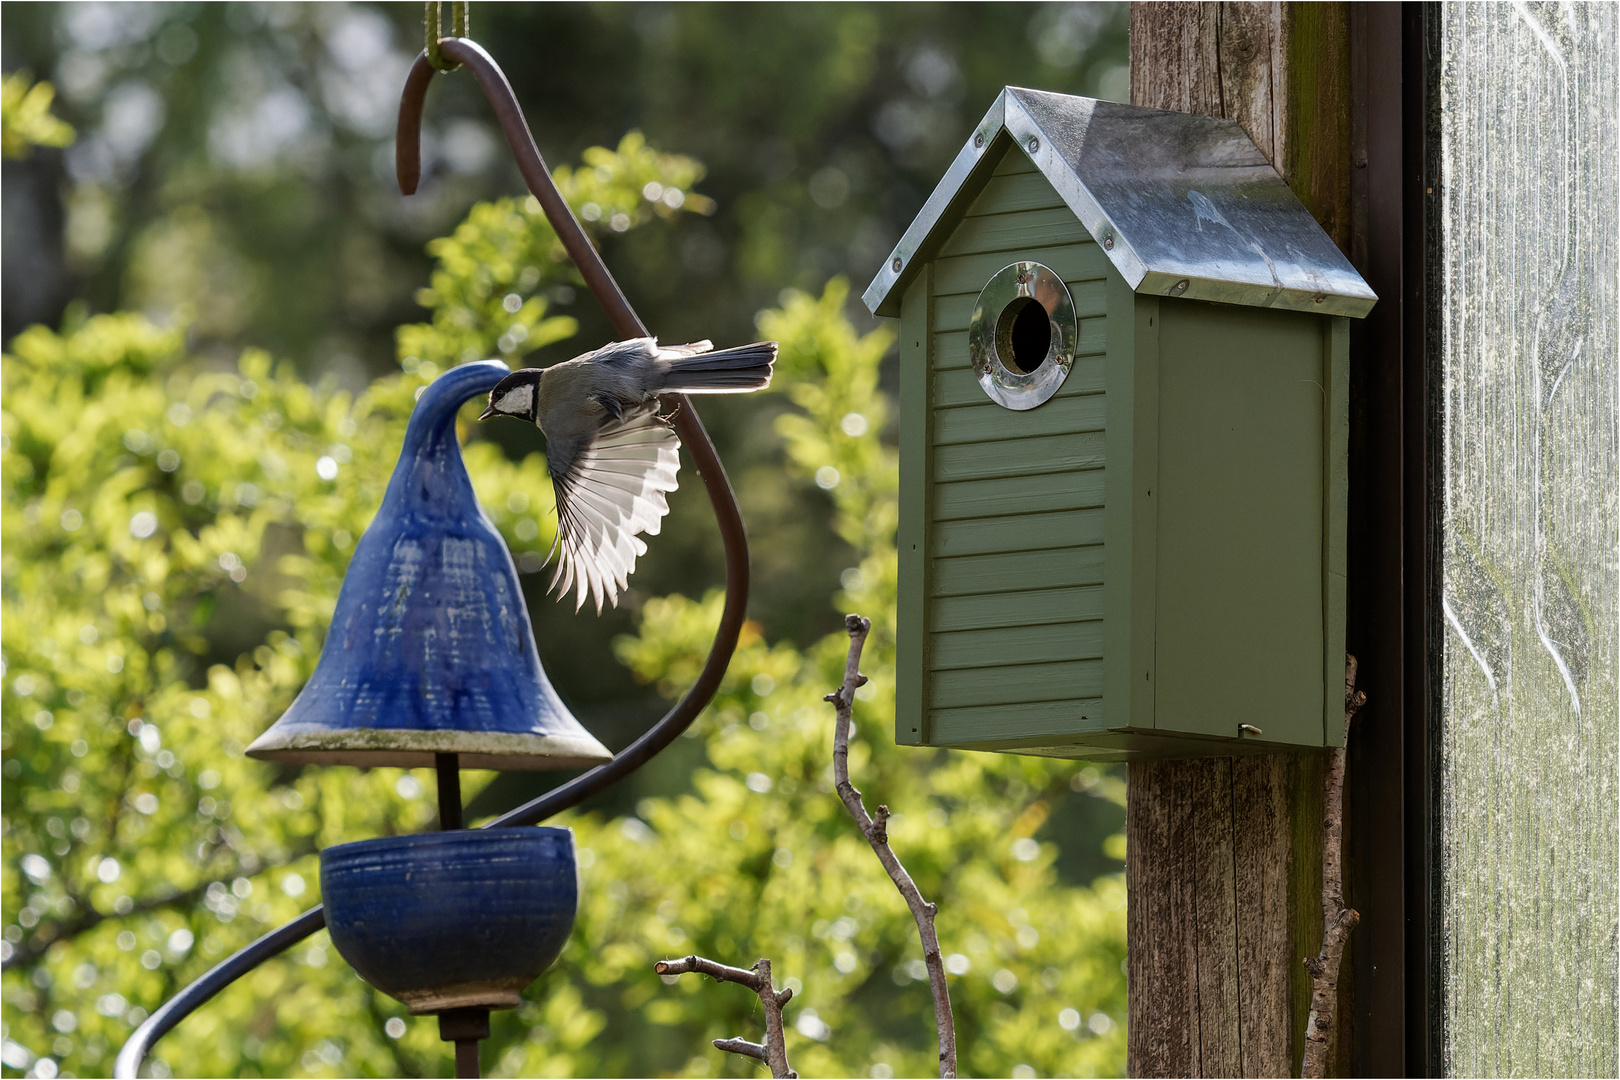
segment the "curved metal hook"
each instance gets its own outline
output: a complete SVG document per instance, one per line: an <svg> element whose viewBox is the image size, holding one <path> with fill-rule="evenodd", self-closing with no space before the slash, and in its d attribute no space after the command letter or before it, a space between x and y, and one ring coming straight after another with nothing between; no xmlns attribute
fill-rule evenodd
<svg viewBox="0 0 1620 1080"><path fill-rule="evenodd" d="M701 420L684 395L666 395L664 402L706 488L720 530L726 558L726 597L716 635L704 667L690 689L658 722L608 762L487 823L484 828L533 825L580 802L634 772L682 734L713 697L730 663L745 619L750 578L746 531L725 471ZM557 189L501 68L481 47L468 39L441 39L441 55L470 69L489 99L529 189L621 339L647 336L647 331ZM250 970L326 926L324 907L317 906L231 955L177 994L144 1021L121 1049L113 1074L120 1080L133 1080L154 1043L202 1004ZM396 139L396 166L402 193L414 194L420 178L420 125L427 87L436 72L424 50L411 69L402 96Z"/></svg>

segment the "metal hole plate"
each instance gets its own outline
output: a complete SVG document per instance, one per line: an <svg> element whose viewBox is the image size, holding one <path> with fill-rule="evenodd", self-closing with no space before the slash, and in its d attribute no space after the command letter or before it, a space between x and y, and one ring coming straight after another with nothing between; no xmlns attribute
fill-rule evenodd
<svg viewBox="0 0 1620 1080"><path fill-rule="evenodd" d="M991 400L1011 410L1022 411L1038 407L1057 393L1073 366L1077 336L1077 320L1069 291L1059 277L1047 267L1037 262L1016 262L998 271L980 291L969 325L969 351L979 386ZM1008 306L1023 296L1034 299L1045 311L1050 323L1050 343L1046 357L1034 370L1024 375L1002 357L998 347L998 326Z"/></svg>

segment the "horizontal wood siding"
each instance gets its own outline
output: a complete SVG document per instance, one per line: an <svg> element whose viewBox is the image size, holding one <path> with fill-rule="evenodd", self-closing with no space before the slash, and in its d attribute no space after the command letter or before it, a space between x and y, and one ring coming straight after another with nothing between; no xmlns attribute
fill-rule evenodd
<svg viewBox="0 0 1620 1080"><path fill-rule="evenodd" d="M930 362L931 454L930 462L927 687L929 742L960 745L1101 730L1107 318L1107 257L1023 153L1011 149L934 260ZM979 386L969 358L967 332L978 294L993 274L1014 261L1039 261L1064 278L1080 321L1075 364L1058 395L1035 410L1015 413L990 401Z"/></svg>
<svg viewBox="0 0 1620 1080"><path fill-rule="evenodd" d="M935 709L931 715L932 740L937 743L966 744L1100 731L1105 729L1103 703L1100 696L1088 699Z"/></svg>

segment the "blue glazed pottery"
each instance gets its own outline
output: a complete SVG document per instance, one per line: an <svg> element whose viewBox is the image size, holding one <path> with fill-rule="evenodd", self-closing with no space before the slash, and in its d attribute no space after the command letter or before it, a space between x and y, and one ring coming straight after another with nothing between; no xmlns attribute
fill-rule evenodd
<svg viewBox="0 0 1620 1080"><path fill-rule="evenodd" d="M400 457L376 517L357 543L315 673L286 713L247 748L248 756L290 763L433 767L436 754L459 754L462 768L545 769L588 767L612 757L560 701L541 666L516 569L502 537L480 508L467 473L456 436L456 415L463 403L487 393L509 370L497 360L453 367L425 388L410 418Z"/></svg>
<svg viewBox="0 0 1620 1080"><path fill-rule="evenodd" d="M340 953L369 984L406 1004L414 1015L467 1007L510 1008L518 1005L521 992L557 958L574 924L579 888L573 834L568 828L513 827L436 832L374 839L330 847L321 852L321 885L330 937Z"/></svg>

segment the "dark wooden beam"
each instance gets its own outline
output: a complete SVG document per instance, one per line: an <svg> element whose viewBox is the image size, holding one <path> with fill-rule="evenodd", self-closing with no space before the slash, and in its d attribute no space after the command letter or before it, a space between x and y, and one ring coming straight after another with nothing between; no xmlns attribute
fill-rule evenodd
<svg viewBox="0 0 1620 1080"><path fill-rule="evenodd" d="M1301 960L1315 953L1321 938L1322 754L1302 753L1174 762L1138 762L1128 767L1127 872L1129 891L1129 1072L1136 1076L1297 1076L1311 988ZM1351 238L1350 5L1342 3L1137 3L1131 9L1132 103L1237 119L1342 249L1349 250ZM1347 1071L1349 1038L1336 1039L1339 1072ZM1346 964L1340 986L1352 985L1354 959ZM1341 1007L1340 1035L1349 1012Z"/></svg>

